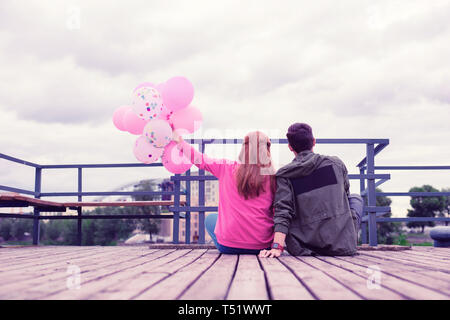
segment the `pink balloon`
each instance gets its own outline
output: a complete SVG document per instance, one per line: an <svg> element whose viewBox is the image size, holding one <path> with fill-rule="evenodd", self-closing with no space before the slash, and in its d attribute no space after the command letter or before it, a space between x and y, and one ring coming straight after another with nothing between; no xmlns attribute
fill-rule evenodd
<svg viewBox="0 0 450 320"><path fill-rule="evenodd" d="M125 125L123 119L124 121L124 116L127 111L132 109L131 108L130 106L122 106L118 108L117 108L113 114L113 122L116 127L117 128L122 131L126 131Z"/></svg>
<svg viewBox="0 0 450 320"><path fill-rule="evenodd" d="M180 110L188 106L191 102L193 98L194 94L194 90L193 86L189 80L184 77L173 77L166 82L163 87L162 94L164 104L169 110L176 111Z"/></svg>
<svg viewBox="0 0 450 320"><path fill-rule="evenodd" d="M161 156L163 154L164 150L163 148L157 148L150 144L145 137L141 136L136 140L133 151L137 160L144 163L149 164L156 162Z"/></svg>
<svg viewBox="0 0 450 320"><path fill-rule="evenodd" d="M169 110L163 103L162 106L162 110L160 114L159 114L157 118L160 119L168 121L171 126L172 124L170 118L173 113L173 111ZM160 83L155 86L156 91L157 90L162 96L162 93L164 89L165 83Z"/></svg>
<svg viewBox="0 0 450 320"><path fill-rule="evenodd" d="M168 122L164 120L159 119L149 120L145 126L142 133L152 145L158 148L162 148L169 144L172 139L172 129Z"/></svg>
<svg viewBox="0 0 450 320"><path fill-rule="evenodd" d="M155 85L153 83L149 82L144 82L140 84L132 91L134 92L138 89L142 87L155 87Z"/></svg>
<svg viewBox="0 0 450 320"><path fill-rule="evenodd" d="M170 125L172 125L171 116L172 118L173 112L174 111L168 110L163 104L163 109L157 118L163 120L168 121Z"/></svg>
<svg viewBox="0 0 450 320"><path fill-rule="evenodd" d="M192 133L200 128L203 119L201 111L197 108L193 106L188 107L180 110L173 113L171 120L174 130L183 129L190 133Z"/></svg>
<svg viewBox="0 0 450 320"><path fill-rule="evenodd" d="M180 174L184 173L192 167L192 164L188 158L184 156L184 154L177 147L177 143L173 141L164 148L164 152L161 158L161 161L164 167L170 172L176 174Z"/></svg>
<svg viewBox="0 0 450 320"><path fill-rule="evenodd" d="M127 111L126 112L123 118L123 120L124 126L129 133L136 135L141 135L145 126L148 121L140 118L131 109Z"/></svg>

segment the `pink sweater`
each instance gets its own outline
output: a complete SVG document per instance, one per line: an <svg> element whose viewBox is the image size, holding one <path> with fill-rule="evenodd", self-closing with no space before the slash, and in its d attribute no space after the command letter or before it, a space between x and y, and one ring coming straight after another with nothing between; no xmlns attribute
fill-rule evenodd
<svg viewBox="0 0 450 320"><path fill-rule="evenodd" d="M239 165L238 162L221 159L214 159L210 158L196 150L186 142L182 142L179 147L183 152L199 169L206 170L219 179L219 194L218 217L217 223L215 229L215 233L218 242L222 245L235 248L252 249L263 249L271 246L273 239L273 212L271 208L273 197L270 186L269 176L266 181L265 190L259 197L246 200L238 193L236 181L234 174Z"/></svg>

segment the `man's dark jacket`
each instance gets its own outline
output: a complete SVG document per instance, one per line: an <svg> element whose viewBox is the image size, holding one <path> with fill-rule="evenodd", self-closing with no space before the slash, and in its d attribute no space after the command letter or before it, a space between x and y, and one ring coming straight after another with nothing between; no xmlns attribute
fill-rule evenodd
<svg viewBox="0 0 450 320"><path fill-rule="evenodd" d="M357 236L356 227L356 216L350 209L348 200L349 190L349 182L346 168L343 162L337 157L316 154L311 151L303 151L297 155L292 162L278 170L276 174L277 186L274 202L274 214L275 232L281 232L286 234L286 243L287 251L292 255L352 255L356 254Z"/></svg>

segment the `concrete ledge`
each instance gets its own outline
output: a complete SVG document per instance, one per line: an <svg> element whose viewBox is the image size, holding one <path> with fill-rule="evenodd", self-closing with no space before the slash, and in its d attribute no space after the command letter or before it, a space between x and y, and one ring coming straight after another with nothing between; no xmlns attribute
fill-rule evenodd
<svg viewBox="0 0 450 320"><path fill-rule="evenodd" d="M121 244L117 246L136 246L147 247L150 249L217 249L213 244L181 244L157 243L153 244L143 243L138 244ZM411 250L411 246L387 245L379 245L376 247L372 247L368 245L364 244L357 247L357 251L394 251ZM17 248L42 247L46 247L43 245L38 246L32 245L0 245L0 248ZM89 245L84 247L90 247Z"/></svg>
<svg viewBox="0 0 450 320"><path fill-rule="evenodd" d="M216 247L212 244L150 244L147 246L151 249L216 249Z"/></svg>
<svg viewBox="0 0 450 320"><path fill-rule="evenodd" d="M149 244L148 247L152 249L217 249L213 244ZM368 245L361 245L356 248L360 251L395 251L410 250L411 248L410 246L388 245L379 245L376 247L372 247Z"/></svg>
<svg viewBox="0 0 450 320"><path fill-rule="evenodd" d="M379 245L375 247L370 246L366 244L364 244L362 245L357 247L358 251L394 251L411 250L411 246L390 245Z"/></svg>
<svg viewBox="0 0 450 320"><path fill-rule="evenodd" d="M150 244L147 246L151 249L217 249L213 244ZM356 248L360 251L395 251L410 250L411 248L410 246L388 245L379 245L376 247L372 247L368 245L361 245Z"/></svg>

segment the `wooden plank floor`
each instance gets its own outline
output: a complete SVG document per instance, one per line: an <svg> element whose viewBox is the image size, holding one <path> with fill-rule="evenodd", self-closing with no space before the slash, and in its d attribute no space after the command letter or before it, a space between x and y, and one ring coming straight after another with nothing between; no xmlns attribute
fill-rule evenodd
<svg viewBox="0 0 450 320"><path fill-rule="evenodd" d="M284 255L278 259L259 258L251 255L222 255L215 249L172 248L150 249L146 246L116 247L96 247L38 246L39 247L0 248L0 299L193 299L240 299L244 300L291 299L431 299L450 300L450 248L417 247L407 251L361 251L357 257L295 257Z"/></svg>

